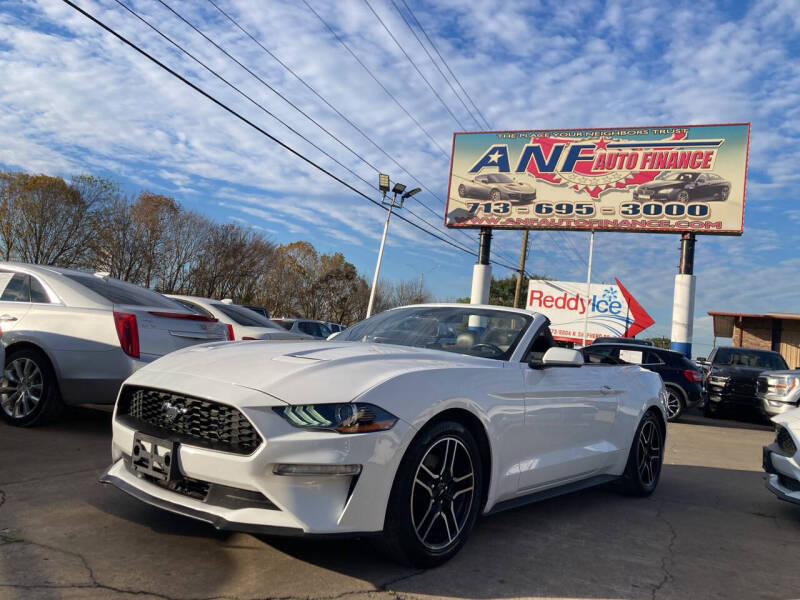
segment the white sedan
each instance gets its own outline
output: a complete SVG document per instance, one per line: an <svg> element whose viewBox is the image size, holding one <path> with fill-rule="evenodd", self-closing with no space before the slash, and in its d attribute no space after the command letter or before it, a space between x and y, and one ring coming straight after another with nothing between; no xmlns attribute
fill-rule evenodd
<svg viewBox="0 0 800 600"><path fill-rule="evenodd" d="M657 487L663 458L666 427L665 392L659 376L636 365L585 364L578 351L555 347L545 316L523 310L466 304L434 304L399 308L381 313L344 331L333 342L212 344L174 353L137 372L123 386L114 412L111 467L101 479L152 505L213 524L220 529L279 534L365 535L382 533L384 546L402 561L431 567L452 557L464 543L479 516L562 493L618 479L629 494L648 495Z"/></svg>
<svg viewBox="0 0 800 600"><path fill-rule="evenodd" d="M227 326L230 340L289 340L311 339L311 337L300 333L290 333L269 319L247 307L235 304L229 301L220 301L201 297L167 294L166 296L178 302L187 308L200 314L215 318Z"/></svg>

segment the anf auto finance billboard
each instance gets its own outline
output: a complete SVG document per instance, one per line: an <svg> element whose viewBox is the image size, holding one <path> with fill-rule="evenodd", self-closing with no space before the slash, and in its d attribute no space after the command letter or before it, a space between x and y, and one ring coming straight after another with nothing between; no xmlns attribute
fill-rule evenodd
<svg viewBox="0 0 800 600"><path fill-rule="evenodd" d="M650 232L671 233L690 231L700 234L742 234L746 172L750 124L733 124L630 128L454 133L451 167L445 223L448 227Z"/></svg>
<svg viewBox="0 0 800 600"><path fill-rule="evenodd" d="M588 341L603 336L632 337L653 324L653 320L623 285L615 278L616 285L592 284L588 298L586 283L537 280L530 280L527 298L527 309L543 314L551 321L550 329L555 339L583 344L585 316L588 311Z"/></svg>

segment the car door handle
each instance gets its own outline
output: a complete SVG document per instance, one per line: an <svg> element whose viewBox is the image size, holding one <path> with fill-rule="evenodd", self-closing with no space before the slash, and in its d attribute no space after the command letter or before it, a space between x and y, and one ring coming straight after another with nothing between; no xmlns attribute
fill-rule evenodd
<svg viewBox="0 0 800 600"><path fill-rule="evenodd" d="M607 395L615 393L615 390L609 386L605 385L604 384L601 388L601 393L605 395Z"/></svg>
<svg viewBox="0 0 800 600"><path fill-rule="evenodd" d="M0 315L0 321L5 322L16 321L19 319L16 317L6 314L4 315Z"/></svg>

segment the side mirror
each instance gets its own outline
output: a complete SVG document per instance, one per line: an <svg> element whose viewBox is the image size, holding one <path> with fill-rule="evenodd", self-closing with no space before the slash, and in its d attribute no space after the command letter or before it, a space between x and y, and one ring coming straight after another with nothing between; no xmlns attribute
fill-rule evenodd
<svg viewBox="0 0 800 600"><path fill-rule="evenodd" d="M326 341L330 341L337 337L341 332L335 332L326 337Z"/></svg>
<svg viewBox="0 0 800 600"><path fill-rule="evenodd" d="M546 351L542 359L543 366L570 366L574 367L584 365L584 358L581 352L573 349L553 347Z"/></svg>

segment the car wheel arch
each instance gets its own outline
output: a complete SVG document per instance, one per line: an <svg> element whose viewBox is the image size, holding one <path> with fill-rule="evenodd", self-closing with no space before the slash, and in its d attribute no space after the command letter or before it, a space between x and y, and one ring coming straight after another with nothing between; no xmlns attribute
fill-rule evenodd
<svg viewBox="0 0 800 600"><path fill-rule="evenodd" d="M479 450L484 474L481 493L481 512L487 500L492 479L492 457L491 446L485 425L477 415L467 409L450 407L437 413L418 429L411 441L406 448L406 452L426 430L441 422L448 421L454 421L465 427L476 440Z"/></svg>
<svg viewBox="0 0 800 600"><path fill-rule="evenodd" d="M6 364L10 355L23 350L30 350L38 352L44 356L48 362L49 366L53 371L56 377L56 384L59 388L60 376L60 370L50 354L41 346L35 343L24 340L16 341L5 348Z"/></svg>
<svg viewBox="0 0 800 600"><path fill-rule="evenodd" d="M686 406L689 402L689 398L684 390L678 384L672 383L665 383L663 387L668 388L677 392L683 402L683 407L686 408Z"/></svg>

